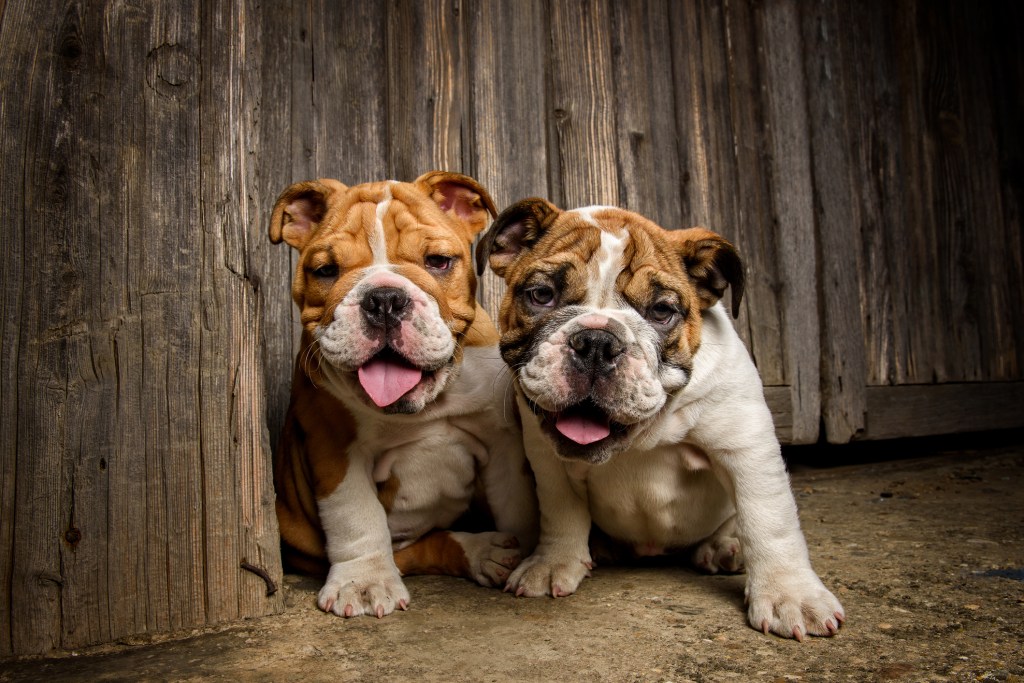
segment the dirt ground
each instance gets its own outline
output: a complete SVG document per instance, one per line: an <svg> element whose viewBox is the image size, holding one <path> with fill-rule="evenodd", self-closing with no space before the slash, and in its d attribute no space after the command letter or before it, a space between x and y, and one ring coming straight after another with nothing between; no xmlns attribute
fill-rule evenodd
<svg viewBox="0 0 1024 683"><path fill-rule="evenodd" d="M596 681L896 681L1024 681L1024 439L1019 434L979 450L970 439L788 451L793 483L814 566L847 608L848 621L836 637L798 642L766 636L748 627L743 614L743 576L704 576L670 564L598 568L576 595L556 600L518 598L447 577L414 577L407 579L413 601L410 610L380 620L364 617L348 621L319 612L315 606L316 582L297 576L286 576L286 613L166 642L124 646L0 664L0 681L194 681ZM840 460L855 463L824 467Z"/></svg>

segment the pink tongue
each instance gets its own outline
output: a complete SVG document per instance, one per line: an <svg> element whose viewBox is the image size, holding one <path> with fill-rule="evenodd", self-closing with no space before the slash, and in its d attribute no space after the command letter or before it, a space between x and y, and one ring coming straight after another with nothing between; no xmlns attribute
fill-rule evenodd
<svg viewBox="0 0 1024 683"><path fill-rule="evenodd" d="M360 383L366 392L378 407L384 407L390 405L418 384L422 377L422 371L405 364L391 360L374 358L358 369L358 375Z"/></svg>
<svg viewBox="0 0 1024 683"><path fill-rule="evenodd" d="M610 426L607 420L599 421L580 414L562 414L557 418L555 426L560 433L578 444L586 445L603 439L610 435Z"/></svg>

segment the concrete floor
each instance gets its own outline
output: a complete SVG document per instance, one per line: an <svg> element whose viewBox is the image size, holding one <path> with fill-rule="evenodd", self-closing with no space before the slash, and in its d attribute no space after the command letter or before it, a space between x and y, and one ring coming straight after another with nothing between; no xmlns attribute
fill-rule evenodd
<svg viewBox="0 0 1024 683"><path fill-rule="evenodd" d="M837 637L798 642L765 636L746 626L742 604L743 577L707 577L670 565L598 568L576 595L561 599L522 599L446 577L412 577L407 581L414 600L409 611L379 620L364 617L346 622L315 609L316 582L296 576L286 577L287 613L187 638L148 645L107 647L86 654L0 663L0 681L45 680L58 681L185 680L242 681L316 680L345 681L757 681L890 680L931 681L1024 680L1024 438L1016 434L980 449L969 439L789 451L793 482L814 566L844 604L849 619ZM818 466L841 459L858 463L830 467ZM905 459L868 463L866 459L895 456Z"/></svg>

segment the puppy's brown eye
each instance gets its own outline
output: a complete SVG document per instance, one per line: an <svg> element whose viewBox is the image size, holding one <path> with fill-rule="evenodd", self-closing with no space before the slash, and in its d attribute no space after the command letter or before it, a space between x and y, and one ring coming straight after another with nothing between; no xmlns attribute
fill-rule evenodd
<svg viewBox="0 0 1024 683"><path fill-rule="evenodd" d="M648 319L656 323L665 324L669 323L675 316L677 312L674 306L665 302L660 302L653 305L648 312Z"/></svg>
<svg viewBox="0 0 1024 683"><path fill-rule="evenodd" d="M318 278L323 279L329 279L336 278L338 274L338 266L334 264L325 264L313 270L313 275Z"/></svg>
<svg viewBox="0 0 1024 683"><path fill-rule="evenodd" d="M531 303L537 306L548 307L553 305L555 296L554 290L550 287L541 285L527 290L527 294Z"/></svg>
<svg viewBox="0 0 1024 683"><path fill-rule="evenodd" d="M428 269L441 272L449 270L451 268L453 261L452 257L441 255L427 255L424 260L425 265Z"/></svg>

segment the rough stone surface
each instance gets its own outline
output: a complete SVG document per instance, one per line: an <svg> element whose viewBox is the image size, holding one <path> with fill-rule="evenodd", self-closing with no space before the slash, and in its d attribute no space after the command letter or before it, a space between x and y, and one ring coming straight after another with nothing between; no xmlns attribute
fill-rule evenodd
<svg viewBox="0 0 1024 683"><path fill-rule="evenodd" d="M0 681L46 680L79 681L193 680L468 681L796 681L848 680L855 681L1024 681L1024 494L1024 444L1002 445L981 451L940 452L932 441L927 450L911 442L901 460L823 467L791 463L793 485L815 567L844 604L849 620L836 638L795 641L766 636L748 627L743 614L743 576L704 576L663 561L646 566L599 567L573 597L557 599L522 599L446 577L410 577L407 584L413 597L410 611L379 619L364 617L347 621L320 612L315 608L316 581L296 576L286 577L287 613L207 633L178 634L178 639L138 644L122 644L53 657L0 662ZM833 461L836 450L801 450L795 457L804 462ZM871 455L870 445L856 452Z"/></svg>

